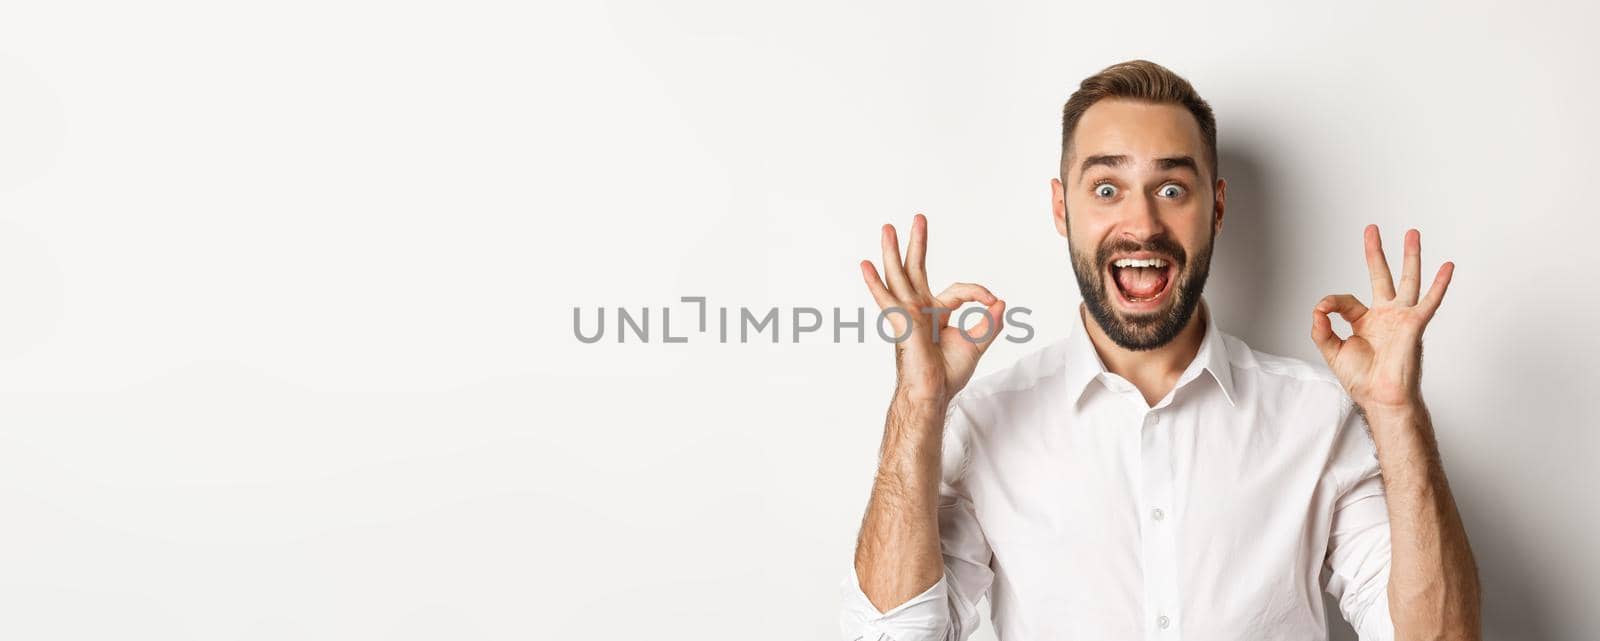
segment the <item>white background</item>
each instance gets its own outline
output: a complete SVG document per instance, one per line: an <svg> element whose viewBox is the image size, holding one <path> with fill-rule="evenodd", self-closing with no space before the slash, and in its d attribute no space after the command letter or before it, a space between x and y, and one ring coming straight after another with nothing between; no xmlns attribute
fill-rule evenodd
<svg viewBox="0 0 1600 641"><path fill-rule="evenodd" d="M1508 3L1261 5L1036 4L997 11L969 3L635 3L335 2L5 3L0 11L0 637L8 639L818 639L834 637L836 606L869 486L893 371L884 343L723 344L693 331L679 296L708 296L713 307L870 306L855 263L876 254L877 225L930 215L934 281L976 280L1033 312L1034 343L996 347L981 366L989 372L1058 337L1079 296L1048 210L1048 184L1059 155L1059 107L1081 78L1115 61L1148 57L1189 77L1216 109L1231 200L1207 293L1225 330L1266 351L1319 360L1309 339L1311 306L1326 293L1369 295L1360 246L1362 225L1377 221L1394 249L1407 226L1423 230L1425 272L1454 259L1457 278L1427 337L1425 391L1483 580L1489 639L1595 639L1595 427L1597 167L1596 10ZM674 306L677 344L582 344L572 334L572 308Z"/></svg>

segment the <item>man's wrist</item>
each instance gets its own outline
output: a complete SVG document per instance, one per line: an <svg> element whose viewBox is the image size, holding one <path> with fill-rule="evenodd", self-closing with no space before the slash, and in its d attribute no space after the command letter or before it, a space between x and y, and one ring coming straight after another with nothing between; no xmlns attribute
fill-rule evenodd
<svg viewBox="0 0 1600 641"><path fill-rule="evenodd" d="M1357 403L1363 413L1369 420L1405 419L1425 414L1427 410L1424 402L1420 395L1412 395L1399 401L1391 402L1384 402L1366 401Z"/></svg>
<svg viewBox="0 0 1600 641"><path fill-rule="evenodd" d="M922 386L902 385L896 387L892 403L906 413L911 414L933 414L942 418L949 404L949 399L943 389L931 389Z"/></svg>
<svg viewBox="0 0 1600 641"><path fill-rule="evenodd" d="M1420 397L1403 403L1373 404L1362 405L1362 411L1372 435L1380 461L1385 464L1386 474L1390 465L1405 461L1422 461L1435 456L1436 448L1431 421L1427 407Z"/></svg>

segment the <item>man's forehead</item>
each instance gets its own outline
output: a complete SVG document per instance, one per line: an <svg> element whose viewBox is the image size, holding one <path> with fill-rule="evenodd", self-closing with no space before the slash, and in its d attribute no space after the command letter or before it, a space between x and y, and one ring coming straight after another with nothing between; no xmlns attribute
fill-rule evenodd
<svg viewBox="0 0 1600 641"><path fill-rule="evenodd" d="M1115 99L1097 102L1084 112L1073 134L1071 153L1075 164L1088 156L1125 155L1134 165L1145 166L1160 158L1188 156L1198 159L1205 155L1205 148L1198 122L1190 112L1180 105Z"/></svg>

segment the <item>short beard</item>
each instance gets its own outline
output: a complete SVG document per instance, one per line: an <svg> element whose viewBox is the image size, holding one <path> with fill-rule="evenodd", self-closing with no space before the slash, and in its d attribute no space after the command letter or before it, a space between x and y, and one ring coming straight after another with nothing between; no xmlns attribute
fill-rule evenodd
<svg viewBox="0 0 1600 641"><path fill-rule="evenodd" d="M1148 244L1116 243L1101 246L1092 261L1079 255L1069 244L1069 252L1081 293L1090 313L1113 342L1129 351L1146 351L1168 344L1181 332L1197 309L1208 276L1215 235L1214 227L1208 245L1191 261L1185 260L1185 253L1181 246L1164 237L1160 237ZM1105 281L1105 268L1113 253L1151 251L1177 259L1177 282L1169 284L1171 300L1166 308L1148 315L1124 317L1114 308Z"/></svg>

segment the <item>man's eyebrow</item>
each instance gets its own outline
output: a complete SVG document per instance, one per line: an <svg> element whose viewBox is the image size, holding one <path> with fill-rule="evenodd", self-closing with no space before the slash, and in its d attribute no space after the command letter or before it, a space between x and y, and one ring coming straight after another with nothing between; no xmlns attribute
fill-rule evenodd
<svg viewBox="0 0 1600 641"><path fill-rule="evenodd" d="M1090 168L1095 166L1120 167L1128 163L1130 157L1120 154L1099 154L1086 157L1080 165L1080 183L1084 173ZM1152 163L1158 170L1169 170L1185 168L1199 175L1198 164L1192 156L1183 155L1155 159Z"/></svg>
<svg viewBox="0 0 1600 641"><path fill-rule="evenodd" d="M1119 167L1127 163L1129 157L1125 155L1100 154L1087 156L1083 161L1080 167L1080 183L1084 173L1090 168L1098 165L1112 167Z"/></svg>
<svg viewBox="0 0 1600 641"><path fill-rule="evenodd" d="M1159 158L1153 162L1159 170L1170 170L1180 168L1187 168L1198 175L1198 165L1192 156L1176 156L1174 157Z"/></svg>

